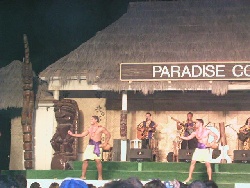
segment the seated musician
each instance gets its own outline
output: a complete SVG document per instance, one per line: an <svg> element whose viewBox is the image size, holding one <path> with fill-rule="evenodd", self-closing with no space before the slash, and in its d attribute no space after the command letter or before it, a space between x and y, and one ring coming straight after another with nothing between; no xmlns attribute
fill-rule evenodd
<svg viewBox="0 0 250 188"><path fill-rule="evenodd" d="M240 148L238 149L249 150L250 150L250 116L246 121L245 125L243 126L239 129L238 138L240 141Z"/></svg>
<svg viewBox="0 0 250 188"><path fill-rule="evenodd" d="M146 115L146 121L142 121L137 127L138 134L137 135L138 139L141 139L142 141L142 149L144 149L148 148L152 149L151 146L151 139L154 139L154 134L156 131L157 124L153 121L152 122L152 117L151 113L147 112Z"/></svg>
<svg viewBox="0 0 250 188"><path fill-rule="evenodd" d="M177 129L179 130L183 129L184 133L181 135L186 137L190 135L191 135L191 133L195 131L195 122L193 120L193 113L191 112L190 111L187 115L187 119L185 123L184 124L179 122L177 122ZM193 139L189 140L183 140L181 143L181 149L195 149L197 146L197 138L194 137Z"/></svg>

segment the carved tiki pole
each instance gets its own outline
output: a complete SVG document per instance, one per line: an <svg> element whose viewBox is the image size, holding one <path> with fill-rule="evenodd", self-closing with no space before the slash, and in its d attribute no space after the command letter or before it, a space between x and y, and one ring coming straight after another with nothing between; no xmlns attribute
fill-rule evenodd
<svg viewBox="0 0 250 188"><path fill-rule="evenodd" d="M126 140L127 138L127 110L123 110L121 111L120 120L120 135L122 140Z"/></svg>
<svg viewBox="0 0 250 188"><path fill-rule="evenodd" d="M62 99L60 100L54 100L54 108L55 116L57 123L56 131L51 140L50 143L55 152L51 162L51 169L70 169L69 162L70 161L72 161L77 160L78 150L77 151L78 145L78 138L70 136L67 131L70 130L75 134L79 133L78 132L79 116L79 111L78 106L76 101L69 99Z"/></svg>
<svg viewBox="0 0 250 188"><path fill-rule="evenodd" d="M33 80L33 76L32 65L30 61L29 60L29 49L27 37L28 36L24 35L24 39L25 57L22 70L23 88L23 105L21 117L21 121L23 133L23 140L24 160L24 165L25 169L33 169L33 143L32 125L33 119L34 105L34 101Z"/></svg>

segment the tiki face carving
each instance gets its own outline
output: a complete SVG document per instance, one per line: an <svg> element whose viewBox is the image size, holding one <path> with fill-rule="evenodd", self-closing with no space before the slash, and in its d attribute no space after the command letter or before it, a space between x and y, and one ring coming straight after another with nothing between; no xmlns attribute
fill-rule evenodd
<svg viewBox="0 0 250 188"><path fill-rule="evenodd" d="M79 110L76 101L68 99L64 99L57 101L56 99L54 102L54 107L55 117L57 122L57 126L56 131L52 138L50 142L53 149L54 149L55 153L54 155L58 155L63 156L64 159L71 160L76 160L77 156L77 147L78 143L76 138L70 136L67 132L70 130L74 133L77 133L78 127ZM57 156L53 158L54 161L53 164L57 164L55 160L61 158ZM59 167L52 167L52 169L62 169Z"/></svg>
<svg viewBox="0 0 250 188"><path fill-rule="evenodd" d="M59 125L62 124L69 124L73 125L74 118L76 114L76 110L72 107L74 106L69 106L68 103L63 103L57 102L59 103L55 103L54 107L55 117L57 121L57 122Z"/></svg>
<svg viewBox="0 0 250 188"><path fill-rule="evenodd" d="M121 118L120 123L120 133L121 137L126 138L127 136L127 112L126 111L122 111L121 113L121 117L120 120Z"/></svg>

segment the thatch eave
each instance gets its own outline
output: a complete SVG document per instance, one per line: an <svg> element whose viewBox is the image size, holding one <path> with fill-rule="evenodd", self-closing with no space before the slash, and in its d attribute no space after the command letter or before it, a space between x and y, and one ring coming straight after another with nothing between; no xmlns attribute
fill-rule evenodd
<svg viewBox="0 0 250 188"><path fill-rule="evenodd" d="M237 1L231 0L192 0L188 1L173 1L135 2L130 4L128 12L116 21L98 33L92 38L81 45L76 49L57 61L41 72L39 76L51 80L55 77L61 78L61 81L65 83L73 76L79 77L86 76L88 83L91 84L96 83L102 88L117 91L123 90L131 86L119 80L119 69L120 63L172 62L193 62L246 61L250 61L250 26L249 22L250 18L250 1L241 0ZM193 89L193 86L205 88L207 86L206 82L198 81L195 83L188 81L178 81L175 87ZM152 91L151 86L154 88L168 83L147 82L135 84L135 90L142 88L149 87L143 91ZM227 86L228 81L217 82L217 88L220 84ZM213 89L219 93L225 93L226 87L221 91ZM102 70L97 74L95 70Z"/></svg>
<svg viewBox="0 0 250 188"><path fill-rule="evenodd" d="M8 65L0 69L0 89L1 87L0 94L0 109L4 110L10 108L22 108L23 102L23 90L22 85L23 87L21 72L22 74L22 62L17 60L16 60L14 61L13 61Z"/></svg>

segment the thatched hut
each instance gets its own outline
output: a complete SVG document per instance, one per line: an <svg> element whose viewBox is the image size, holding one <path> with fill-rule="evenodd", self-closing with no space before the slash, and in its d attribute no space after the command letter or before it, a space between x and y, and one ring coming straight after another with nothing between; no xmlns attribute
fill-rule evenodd
<svg viewBox="0 0 250 188"><path fill-rule="evenodd" d="M23 96L22 95L22 74L21 76L22 68L22 62L21 62L17 60L12 62L8 65L0 69L1 88L0 93L0 108L1 110L5 110L9 108L22 108L23 103L22 100ZM15 94L13 95L10 94Z"/></svg>
<svg viewBox="0 0 250 188"><path fill-rule="evenodd" d="M166 124L174 124L166 114L171 114L181 119L185 118L186 110L196 111L194 116L202 118L207 122L213 122L215 126L220 122L232 122L237 130L239 124L243 124L248 115L250 109L247 100L250 86L248 81L230 81L226 80L220 81L159 81L155 82L149 81L120 81L120 64L124 63L195 62L228 62L249 61L250 57L249 12L250 2L245 0L192 0L188 1L166 1L138 2L130 3L127 13L83 44L42 71L39 76L44 80L48 81L50 90L54 92L54 97L59 99L59 90L68 97L75 98L85 105L79 106L85 117L103 110L103 121L113 133L113 138L120 138L118 125L125 121L119 117L122 109L121 117L125 117L123 113L127 115L128 139L135 139L136 126L141 120L146 110L153 111L156 120L162 125L162 129L174 130L176 126L170 126ZM163 144L159 148L168 148L167 152L171 150L171 136L166 139L160 138L170 145ZM113 93L113 91L135 91L127 93L123 92L122 96ZM234 131L228 130L233 136L227 139L235 141ZM167 153L162 149L161 161ZM94 95L89 94L86 90L96 91ZM233 149L237 148L237 143L231 143ZM145 95L135 94L137 90ZM90 102L82 98L90 98ZM190 90L194 92L184 92ZM95 101L93 96L97 96ZM101 93L97 91L106 91Z"/></svg>
<svg viewBox="0 0 250 188"><path fill-rule="evenodd" d="M22 61L15 60L6 66L0 69L0 81L1 79L0 86L1 90L0 91L0 108L1 122L2 122L0 126L2 134L1 139L1 165L0 169L12 169L19 170L23 169L23 156L19 153L23 153L23 149L22 142L19 141L23 139L22 136L21 115L21 111L23 104L23 98L22 91L23 93L22 85L23 87L22 78Z"/></svg>
<svg viewBox="0 0 250 188"><path fill-rule="evenodd" d="M197 0L193 1L162 2L142 2L130 3L128 12L115 22L103 30L99 32L92 38L64 57L60 59L41 72L40 76L50 80L57 78L64 82L73 78L78 79L85 77L88 83L96 83L101 89L118 91L132 89L137 90L141 90L146 94L154 89L161 90L167 89L168 84L163 82L159 83L146 82L140 83L124 83L119 80L120 63L170 62L186 62L227 61L249 61L250 57L249 52L249 36L248 32L249 26L248 21L250 16L248 11L250 6L248 1L202 1ZM173 85L181 89L196 89L200 84L204 88L208 88L207 83L191 83L187 82L183 84L179 82ZM227 89L228 82L224 82L217 87L213 87L215 93L219 94L220 89Z"/></svg>

